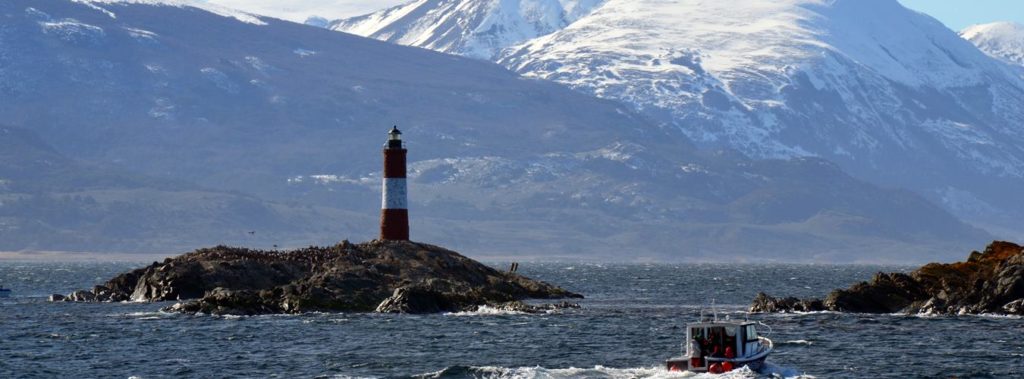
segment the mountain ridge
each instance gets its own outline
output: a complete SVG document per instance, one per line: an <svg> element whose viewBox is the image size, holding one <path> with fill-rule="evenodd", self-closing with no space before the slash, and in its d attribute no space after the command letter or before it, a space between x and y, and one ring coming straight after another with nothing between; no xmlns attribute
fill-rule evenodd
<svg viewBox="0 0 1024 379"><path fill-rule="evenodd" d="M833 164L816 158L754 161L729 150L699 150L689 140L618 103L580 94L555 83L523 78L496 64L401 46L268 18L258 25L194 8L114 3L104 4L104 12L79 3L57 0L16 0L0 4L8 23L0 31L0 96L0 120L31 131L67 157L116 170L140 173L252 199L238 207L209 206L239 222L204 226L213 240L218 233L265 236L252 244L291 246L373 238L379 212L380 150L387 129L396 123L405 133L410 151L410 193L413 239L436 242L476 254L582 257L609 260L716 260L725 257L763 261L872 261L881 259L928 260L935 254L990 238L915 194L874 186L849 176ZM121 241L143 241L142 249L166 242L126 228ZM268 207L284 216L275 223L256 224L251 212ZM179 226L194 224L210 216L187 214L171 219ZM46 242L42 232L23 236L30 242ZM187 197L172 201L175 207L190 205ZM81 225L95 224L95 218L79 217ZM146 197L161 191L147 188Z"/></svg>

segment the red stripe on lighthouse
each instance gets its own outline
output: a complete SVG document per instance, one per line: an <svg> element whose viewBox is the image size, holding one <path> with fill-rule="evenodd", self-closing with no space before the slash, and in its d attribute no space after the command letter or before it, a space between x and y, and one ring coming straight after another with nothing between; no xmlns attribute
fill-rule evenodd
<svg viewBox="0 0 1024 379"><path fill-rule="evenodd" d="M391 149L389 148L384 150L384 178L406 178L406 160L407 150L403 148L401 149Z"/></svg>

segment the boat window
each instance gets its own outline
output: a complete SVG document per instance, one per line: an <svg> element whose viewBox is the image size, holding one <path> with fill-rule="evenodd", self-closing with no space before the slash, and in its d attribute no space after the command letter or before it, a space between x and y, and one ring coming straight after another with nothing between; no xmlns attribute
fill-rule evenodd
<svg viewBox="0 0 1024 379"><path fill-rule="evenodd" d="M747 325L746 328L746 338L748 341L757 340L758 338L756 327L755 325Z"/></svg>

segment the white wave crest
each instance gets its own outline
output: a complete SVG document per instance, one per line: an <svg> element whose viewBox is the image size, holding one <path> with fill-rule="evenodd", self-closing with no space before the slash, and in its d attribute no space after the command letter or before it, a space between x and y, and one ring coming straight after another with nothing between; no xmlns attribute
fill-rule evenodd
<svg viewBox="0 0 1024 379"><path fill-rule="evenodd" d="M777 366L769 363L760 374L745 367L723 374L696 373L687 371L679 372L672 372L660 367L628 368L613 368L602 366L596 366L592 368L576 368L552 369L541 367L526 367L512 368L488 366L478 367L450 367L444 370L420 376L424 378L474 377L485 377L493 379L538 379L585 378L632 379L636 378L655 379L690 378L698 379L705 378L727 379L756 378L766 375L785 378L809 379L814 377L799 374L796 370Z"/></svg>
<svg viewBox="0 0 1024 379"><path fill-rule="evenodd" d="M528 313L518 311L506 310L485 305L483 305L478 307L475 311L468 311L445 313L446 316L455 316L459 317L472 316L485 316L508 315L524 315Z"/></svg>
<svg viewBox="0 0 1024 379"><path fill-rule="evenodd" d="M132 318L138 320L155 320L173 316L172 314L166 312L160 311L154 311L150 312L133 312L116 315Z"/></svg>
<svg viewBox="0 0 1024 379"><path fill-rule="evenodd" d="M793 340L785 341L784 344L801 345L809 345L813 344L813 342L806 340L801 339L799 340Z"/></svg>

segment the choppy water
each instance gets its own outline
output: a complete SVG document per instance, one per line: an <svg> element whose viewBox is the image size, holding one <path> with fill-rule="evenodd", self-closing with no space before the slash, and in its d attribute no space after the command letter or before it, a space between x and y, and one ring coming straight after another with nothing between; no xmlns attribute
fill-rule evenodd
<svg viewBox="0 0 1024 379"><path fill-rule="evenodd" d="M45 302L45 295L87 288L139 264L120 263L60 264L28 264L0 262L0 283L16 290L14 298L0 300L0 377L142 377L413 377L552 378L575 377L616 378L671 378L695 375L663 372L661 361L680 352L684 323L696 320L703 303L715 297L723 314L743 318L743 309L758 291L801 296L822 296L831 289L869 278L874 272L900 270L893 267L772 265L768 266L523 264L519 272L588 295L581 309L546 315L527 315L492 312L421 316L358 314L314 314L289 316L224 317L165 314L157 310L167 304L53 304ZM924 317L822 313L794 315L757 315L752 318L771 324L777 349L766 373L734 372L723 377L813 376L818 377L1024 377L1024 319L1001 317Z"/></svg>

